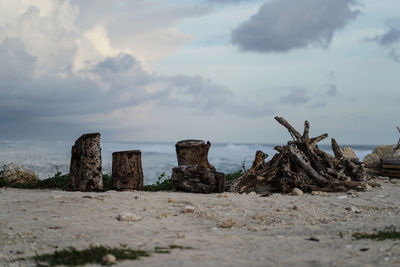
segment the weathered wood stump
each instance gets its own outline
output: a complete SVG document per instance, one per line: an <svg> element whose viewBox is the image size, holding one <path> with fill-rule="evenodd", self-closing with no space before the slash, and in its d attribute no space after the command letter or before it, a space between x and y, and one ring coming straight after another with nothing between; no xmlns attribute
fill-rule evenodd
<svg viewBox="0 0 400 267"><path fill-rule="evenodd" d="M116 190L132 189L137 190L143 190L143 175L141 159L141 151L137 150L127 151L115 152L112 154L113 158L112 165L112 188Z"/></svg>
<svg viewBox="0 0 400 267"><path fill-rule="evenodd" d="M200 165L205 167L214 171L216 170L208 161L208 155L209 149L211 145L209 141L206 143L202 140L183 140L176 143L176 151L178 163L178 166L196 165Z"/></svg>
<svg viewBox="0 0 400 267"><path fill-rule="evenodd" d="M171 178L173 183L176 190L181 191L196 193L217 193L224 192L225 188L225 174L214 171L213 170L200 165L188 165L186 166L181 166L173 168Z"/></svg>
<svg viewBox="0 0 400 267"><path fill-rule="evenodd" d="M103 191L102 170L101 150L100 143L100 133L91 133L89 134L85 134L76 140L71 152L71 159L69 179L66 186L67 191Z"/></svg>

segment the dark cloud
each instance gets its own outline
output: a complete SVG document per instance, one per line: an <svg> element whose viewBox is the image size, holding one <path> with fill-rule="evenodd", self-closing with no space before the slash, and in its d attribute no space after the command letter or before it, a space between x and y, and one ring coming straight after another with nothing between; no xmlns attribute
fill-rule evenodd
<svg viewBox="0 0 400 267"><path fill-rule="evenodd" d="M292 49L297 48L306 47L312 45L324 47L328 47L335 32L357 17L360 11L353 8L357 5L357 0L272 0L262 5L257 14L256 14L233 31L231 36L233 44L237 45L240 49L245 51L268 52L286 52Z"/></svg>
<svg viewBox="0 0 400 267"><path fill-rule="evenodd" d="M254 0L208 0L209 2L214 3L224 3L222 4L229 3L234 3L245 2L256 1Z"/></svg>
<svg viewBox="0 0 400 267"><path fill-rule="evenodd" d="M286 104L299 104L306 103L310 100L309 99L307 96L307 92L305 88L291 88L288 94L280 99L280 102Z"/></svg>
<svg viewBox="0 0 400 267"><path fill-rule="evenodd" d="M327 103L321 102L317 102L319 103L314 103L313 106L315 108L323 108L327 106Z"/></svg>
<svg viewBox="0 0 400 267"><path fill-rule="evenodd" d="M400 18L392 18L387 21L384 33L365 39L369 41L375 42L383 46L390 46L400 41Z"/></svg>
<svg viewBox="0 0 400 267"><path fill-rule="evenodd" d="M335 84L329 84L326 93L329 96L336 96L338 92L337 87Z"/></svg>
<svg viewBox="0 0 400 267"><path fill-rule="evenodd" d="M397 49L393 48L392 48L388 55L389 57L390 58L395 61L395 62L400 63L400 53Z"/></svg>

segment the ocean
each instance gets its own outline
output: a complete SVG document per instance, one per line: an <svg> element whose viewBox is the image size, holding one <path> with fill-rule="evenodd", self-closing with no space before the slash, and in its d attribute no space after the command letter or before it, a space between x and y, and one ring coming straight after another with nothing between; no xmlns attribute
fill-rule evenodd
<svg viewBox="0 0 400 267"><path fill-rule="evenodd" d="M36 172L40 179L51 177L58 171L64 174L69 172L70 157L71 149L73 142L50 142L28 141L18 141L0 140L0 170L7 164L14 162L31 169ZM145 184L151 184L155 182L160 174L164 172L166 176L170 175L172 167L177 166L177 161L175 151L175 143L159 143L155 142L149 143L123 142L101 142L102 154L103 173L111 174L112 158L112 153L117 151L134 150L141 150L142 154L142 162ZM237 171L242 168L243 163L248 169L251 165L256 151L261 150L269 155L268 160L277 152L272 148L277 144L247 144L225 143L212 143L209 153L209 161L219 172L229 173ZM362 160L369 152L370 154L375 146L371 145L343 145L352 147L357 155ZM332 153L329 145L322 144L319 147L327 152Z"/></svg>

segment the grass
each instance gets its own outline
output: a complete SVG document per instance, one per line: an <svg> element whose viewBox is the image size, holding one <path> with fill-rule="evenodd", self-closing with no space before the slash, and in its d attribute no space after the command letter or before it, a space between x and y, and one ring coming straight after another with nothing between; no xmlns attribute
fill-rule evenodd
<svg viewBox="0 0 400 267"><path fill-rule="evenodd" d="M165 172L164 172L162 173L161 173L157 180L155 184L149 185L145 185L144 188L145 191L150 191L154 192L159 191L171 191L175 190L170 176L166 177L165 176Z"/></svg>
<svg viewBox="0 0 400 267"><path fill-rule="evenodd" d="M226 174L226 182L232 181L237 179L243 175L244 173L244 171L243 170L239 170L239 171L232 173Z"/></svg>
<svg viewBox="0 0 400 267"><path fill-rule="evenodd" d="M376 229L371 233L362 233L358 232L353 234L352 237L358 240L363 239L370 239L380 241L391 239L395 240L396 239L400 239L400 233L396 230L395 226L390 226L380 231L376 230Z"/></svg>
<svg viewBox="0 0 400 267"><path fill-rule="evenodd" d="M109 254L113 255L116 259L116 261L129 260L136 260L142 257L147 257L154 253L170 253L171 250L176 249L193 249L190 247L185 247L177 245L170 245L167 247L156 247L153 252L142 250L137 250L130 248L125 245L120 245L122 246L114 248L98 245L90 245L88 249L78 250L72 247L71 247L48 254L37 255L32 258L35 262L37 266L55 266L59 265L70 266L79 266L87 264L92 264L111 265L116 263L108 262L106 261L105 256Z"/></svg>

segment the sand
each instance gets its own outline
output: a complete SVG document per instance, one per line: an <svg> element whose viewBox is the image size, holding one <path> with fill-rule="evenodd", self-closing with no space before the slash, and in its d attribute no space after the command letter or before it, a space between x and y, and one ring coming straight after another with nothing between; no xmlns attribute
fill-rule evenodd
<svg viewBox="0 0 400 267"><path fill-rule="evenodd" d="M292 196L277 194L267 197L261 197L253 193L240 195L235 193L213 194L208 195L172 192L120 192L112 191L101 193L67 192L55 190L24 190L5 188L0 188L0 266L35 266L32 261L12 261L15 259L53 251L70 246L77 248L85 248L92 244L115 246L126 244L132 248L153 250L156 246L167 246L173 244L193 247L191 250L174 250L169 254L157 254L135 261L118 262L118 266L335 266L400 266L400 240L375 241L371 240L355 240L351 235L356 232L371 232L374 228L381 229L394 224L400 231L400 180L378 179L378 183L382 184L384 188L373 188L366 192L358 193L329 193L313 195ZM129 212L137 221L120 221L115 218ZM224 222L231 219L236 224L227 228L220 227ZM188 205L194 207L194 212L183 213L183 209ZM312 237L319 241L307 240ZM230 226L228 221L224 226Z"/></svg>

